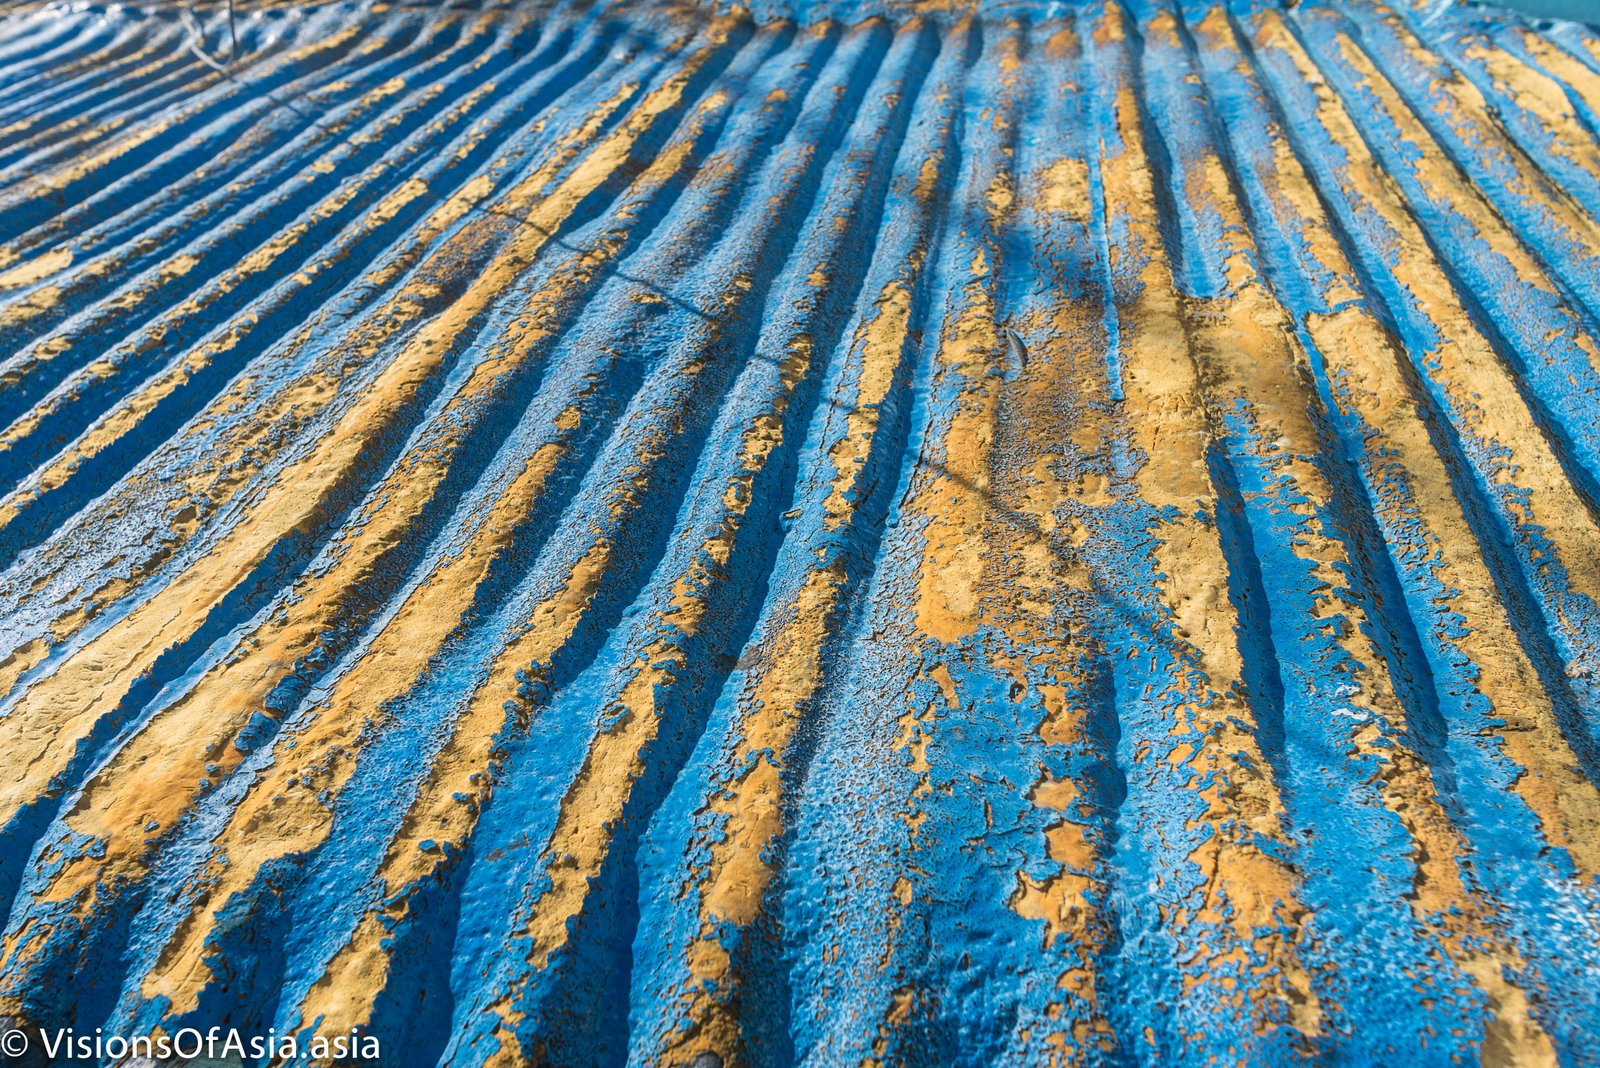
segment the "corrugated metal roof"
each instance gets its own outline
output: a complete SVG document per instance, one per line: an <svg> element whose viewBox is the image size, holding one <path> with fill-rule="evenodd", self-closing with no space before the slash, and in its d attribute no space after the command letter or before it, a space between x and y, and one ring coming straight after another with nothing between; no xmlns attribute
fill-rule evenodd
<svg viewBox="0 0 1600 1068"><path fill-rule="evenodd" d="M903 9L806 25L682 7L568 5L475 11L339 4L240 10L236 60L214 7L197 38L175 9L12 6L0 49L0 899L0 1012L22 1026L128 1035L230 1024L255 1035L372 1034L387 1064L882 1064L1595 1062L1600 958L1600 494L1600 41L1591 30L1474 8L1391 9L1375 3L1164 7L1140 3Z"/></svg>

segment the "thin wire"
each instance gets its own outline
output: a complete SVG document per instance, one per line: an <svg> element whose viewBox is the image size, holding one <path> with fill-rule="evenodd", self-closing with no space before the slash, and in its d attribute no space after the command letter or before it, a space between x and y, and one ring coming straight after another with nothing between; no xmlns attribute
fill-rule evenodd
<svg viewBox="0 0 1600 1068"><path fill-rule="evenodd" d="M233 71L239 52L234 20L234 0L227 0L231 54L226 64L219 60L204 49L204 30L195 13L193 3L186 4L181 12L181 16L190 34L187 44L189 49L196 57L231 81L240 84ZM307 113L292 102L266 90L262 95L274 105L285 109L301 117L314 126L322 128L320 118Z"/></svg>
<svg viewBox="0 0 1600 1068"><path fill-rule="evenodd" d="M190 51L209 66L224 74L229 74L231 66L237 61L238 53L237 38L234 33L232 0L228 1L229 28L231 40L231 53L226 64L213 57L202 47L204 42L204 31L194 11L192 3L185 6L182 11L182 18L190 33L187 44Z"/></svg>

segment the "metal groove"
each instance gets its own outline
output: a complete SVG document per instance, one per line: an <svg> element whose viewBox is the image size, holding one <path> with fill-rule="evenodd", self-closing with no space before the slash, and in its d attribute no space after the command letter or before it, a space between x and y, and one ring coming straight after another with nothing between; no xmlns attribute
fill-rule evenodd
<svg viewBox="0 0 1600 1068"><path fill-rule="evenodd" d="M359 1032L382 1044L381 1064L819 1064L1596 1063L1600 945L1600 43L1591 30L1478 6L1118 0L1063 4L764 3L749 11L627 3L241 5L232 62L201 63L177 8L28 3L0 6L0 1016L28 1034L148 1035L219 1024L281 1043L258 1063L333 1063L310 1040ZM230 40L220 7L198 13L206 43Z"/></svg>

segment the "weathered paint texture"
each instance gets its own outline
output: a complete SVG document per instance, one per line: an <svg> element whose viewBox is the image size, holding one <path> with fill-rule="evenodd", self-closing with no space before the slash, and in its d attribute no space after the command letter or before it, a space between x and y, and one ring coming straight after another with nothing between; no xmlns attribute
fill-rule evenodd
<svg viewBox="0 0 1600 1068"><path fill-rule="evenodd" d="M202 62L173 8L11 5L0 16L0 1013L18 1027L145 1035L220 1024L256 1034L371 1033L391 1065L1600 1064L1600 33L1484 8L1252 0L780 5L726 11L639 2L483 8L341 3L240 8L236 62ZM230 48L214 8L202 47L224 61Z"/></svg>

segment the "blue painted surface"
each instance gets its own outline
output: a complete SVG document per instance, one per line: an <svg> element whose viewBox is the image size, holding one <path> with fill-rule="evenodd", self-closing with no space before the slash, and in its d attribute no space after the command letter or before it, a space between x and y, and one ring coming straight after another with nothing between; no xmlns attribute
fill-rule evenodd
<svg viewBox="0 0 1600 1068"><path fill-rule="evenodd" d="M342 2L244 11L229 69L203 62L173 10L10 4L0 16L0 886L0 1016L38 1043L58 1029L142 1037L221 1026L302 1044L248 1063L319 1063L314 1036L368 1034L385 1064L1591 1064L1600 1023L1600 377L1600 36L1493 8L1201 0L941 5L835 2L735 9L618 3L445 9ZM197 46L221 56L215 13Z"/></svg>

